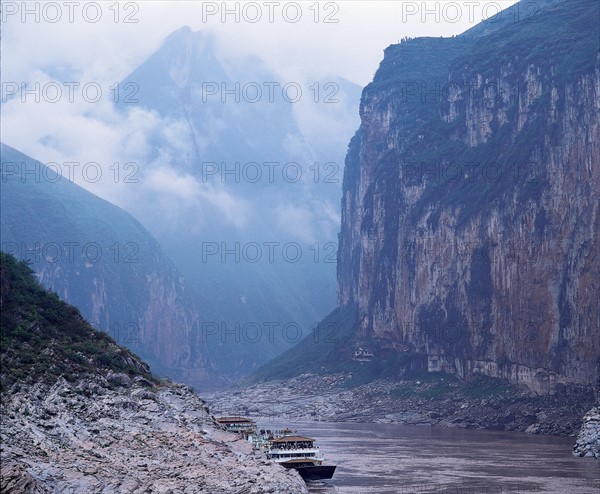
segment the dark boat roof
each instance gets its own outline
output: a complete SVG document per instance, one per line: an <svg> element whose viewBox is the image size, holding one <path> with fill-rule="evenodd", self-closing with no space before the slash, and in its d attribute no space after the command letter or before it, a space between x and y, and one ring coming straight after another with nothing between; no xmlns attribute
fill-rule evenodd
<svg viewBox="0 0 600 494"><path fill-rule="evenodd" d="M306 463L313 463L313 464L318 462L316 459L312 458L302 458L300 459L291 459L281 463L289 464Z"/></svg>
<svg viewBox="0 0 600 494"><path fill-rule="evenodd" d="M299 436L285 436L272 440L272 442L280 443L287 442L313 442L316 440L315 439L307 437Z"/></svg>
<svg viewBox="0 0 600 494"><path fill-rule="evenodd" d="M224 422L231 423L237 423L241 422L248 423L255 423L252 420L245 417L221 417L216 419L217 422L222 423L226 423Z"/></svg>

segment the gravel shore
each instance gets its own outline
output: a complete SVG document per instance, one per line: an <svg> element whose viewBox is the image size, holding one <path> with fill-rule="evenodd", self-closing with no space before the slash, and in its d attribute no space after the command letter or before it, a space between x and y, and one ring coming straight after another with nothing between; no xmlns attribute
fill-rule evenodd
<svg viewBox="0 0 600 494"><path fill-rule="evenodd" d="M217 414L304 420L315 420L335 422L367 422L394 423L494 430L521 431L536 434L574 436L579 432L584 415L594 403L593 391L582 387L558 387L551 395L537 395L525 388L508 385L498 380L484 379L474 383L465 383L454 378L425 376L405 381L379 380L353 387L348 386L352 381L351 374L319 375L306 374L287 381L271 381L244 388L221 391L206 397L212 411Z"/></svg>

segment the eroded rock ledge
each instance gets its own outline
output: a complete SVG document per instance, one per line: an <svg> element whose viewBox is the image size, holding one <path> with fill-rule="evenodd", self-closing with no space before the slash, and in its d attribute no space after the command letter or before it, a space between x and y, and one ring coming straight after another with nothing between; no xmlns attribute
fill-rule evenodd
<svg viewBox="0 0 600 494"><path fill-rule="evenodd" d="M582 427L578 436L577 441L573 449L573 455L581 457L590 457L600 459L600 401L596 406L592 407L584 417Z"/></svg>
<svg viewBox="0 0 600 494"><path fill-rule="evenodd" d="M104 377L98 376L83 378L71 383L61 377L53 386L39 384L26 388L16 384L3 398L1 408L2 415L1 448L2 474L1 491L8 493L40 493L59 492L82 493L279 493L308 493L305 484L296 472L277 466L252 449L250 443L217 428L204 402L190 389L185 386L171 383L153 384L138 376L133 380L123 374L110 373Z"/></svg>

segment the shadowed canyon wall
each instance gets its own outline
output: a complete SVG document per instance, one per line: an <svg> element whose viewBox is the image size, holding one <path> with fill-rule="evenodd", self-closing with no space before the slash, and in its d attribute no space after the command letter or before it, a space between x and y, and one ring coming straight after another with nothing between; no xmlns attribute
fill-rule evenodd
<svg viewBox="0 0 600 494"><path fill-rule="evenodd" d="M360 108L361 126L350 144L346 161L338 269L339 305L357 304L358 326L354 337L355 347L368 347L378 356L390 351L422 354L430 371L446 370L466 378L478 372L525 384L539 392L549 391L558 383L597 383L600 348L600 58L598 52L597 2L579 0L572 2L548 2L531 18L509 23L491 32L477 27L456 38L418 38L389 47L372 83L364 89Z"/></svg>

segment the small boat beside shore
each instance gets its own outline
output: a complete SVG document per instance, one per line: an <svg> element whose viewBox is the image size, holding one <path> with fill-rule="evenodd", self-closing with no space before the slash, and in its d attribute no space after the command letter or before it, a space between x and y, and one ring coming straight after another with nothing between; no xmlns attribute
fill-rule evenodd
<svg viewBox="0 0 600 494"><path fill-rule="evenodd" d="M324 458L319 447L315 445L315 439L298 435L290 429L286 429L274 431L262 429L259 432L254 421L245 417L221 417L215 420L228 431L239 433L250 441L254 447L265 452L270 459L286 468L294 468L304 480L324 480L333 478L336 466L324 464Z"/></svg>
<svg viewBox="0 0 600 494"><path fill-rule="evenodd" d="M298 472L304 480L323 480L332 478L336 469L336 465L325 465L323 457L318 446L315 446L315 439L296 435L292 435L291 431L269 440L269 447L267 453L269 458L287 468L292 468L298 471Z"/></svg>

